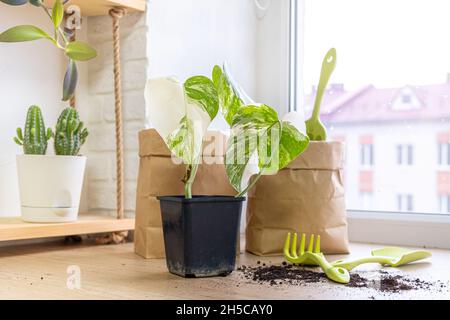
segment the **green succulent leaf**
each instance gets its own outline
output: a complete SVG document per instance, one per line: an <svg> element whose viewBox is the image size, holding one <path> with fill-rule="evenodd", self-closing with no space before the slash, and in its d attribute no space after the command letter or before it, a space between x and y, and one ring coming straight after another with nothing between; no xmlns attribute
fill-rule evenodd
<svg viewBox="0 0 450 320"><path fill-rule="evenodd" d="M26 4L29 1L27 0L0 0L2 2L6 4L14 6L18 6Z"/></svg>
<svg viewBox="0 0 450 320"><path fill-rule="evenodd" d="M23 135L22 128L18 127L16 130L17 135L18 139L23 140Z"/></svg>
<svg viewBox="0 0 450 320"><path fill-rule="evenodd" d="M63 19L64 15L64 9L61 0L56 0L53 6L52 11L52 20L55 28L58 28L60 25Z"/></svg>
<svg viewBox="0 0 450 320"><path fill-rule="evenodd" d="M63 87L63 96L62 100L67 101L71 99L74 94L77 84L78 76L78 72L76 64L73 60L69 60L69 64L68 64L64 78Z"/></svg>
<svg viewBox="0 0 450 320"><path fill-rule="evenodd" d="M9 29L0 34L0 42L20 42L31 41L45 38L51 40L53 43L57 43L53 38L40 28L30 25L19 25L21 26L16 26Z"/></svg>
<svg viewBox="0 0 450 320"><path fill-rule="evenodd" d="M46 139L47 141L51 139L53 135L53 132L51 128L47 128L46 135Z"/></svg>
<svg viewBox="0 0 450 320"><path fill-rule="evenodd" d="M208 114L211 120L215 118L218 112L219 106L219 102L216 89L212 81L208 77L202 76L195 76L186 80L184 84L184 88L186 96L192 103L195 103L205 110Z"/></svg>
<svg viewBox="0 0 450 320"><path fill-rule="evenodd" d="M14 142L19 145L22 146L23 145L23 141L18 139L17 137L13 137Z"/></svg>
<svg viewBox="0 0 450 320"><path fill-rule="evenodd" d="M302 152L305 150L309 143L307 136L290 121L281 121L278 117L277 112L269 106L263 104L261 105L248 105L240 107L233 118L231 135L229 139L225 160L226 171L230 182L235 189L239 192L244 193L248 190L247 182L252 175L257 173L258 177L262 175L273 174L286 166ZM256 182L257 179L253 179L252 183ZM251 160L254 156L255 161Z"/></svg>
<svg viewBox="0 0 450 320"><path fill-rule="evenodd" d="M90 60L96 57L98 55L97 54L96 50L86 43L79 41L73 41L75 42L70 42L67 46L65 51L67 56L71 59L73 60L80 61L85 61Z"/></svg>

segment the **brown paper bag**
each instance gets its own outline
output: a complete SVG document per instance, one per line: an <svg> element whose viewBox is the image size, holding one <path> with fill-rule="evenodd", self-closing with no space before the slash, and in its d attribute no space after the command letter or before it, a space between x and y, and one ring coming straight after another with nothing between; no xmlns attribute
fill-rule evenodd
<svg viewBox="0 0 450 320"><path fill-rule="evenodd" d="M287 233L293 231L321 236L321 248L323 253L348 253L348 236L342 172L343 167L344 145L338 142L311 142L307 150L285 168L279 171L276 175L268 176L262 176L248 195L246 241L246 250L257 255L281 255Z"/></svg>
<svg viewBox="0 0 450 320"><path fill-rule="evenodd" d="M150 129L139 132L139 153L140 159L137 189L135 232L135 252L146 258L161 258L165 257L160 206L156 196L163 195L184 195L184 186L181 180L185 172L185 166L181 164L175 164L171 157L171 152L155 129ZM202 195L233 195L237 193L229 183L223 163L226 137L218 132L208 132L203 150L202 158L193 187L193 194Z"/></svg>

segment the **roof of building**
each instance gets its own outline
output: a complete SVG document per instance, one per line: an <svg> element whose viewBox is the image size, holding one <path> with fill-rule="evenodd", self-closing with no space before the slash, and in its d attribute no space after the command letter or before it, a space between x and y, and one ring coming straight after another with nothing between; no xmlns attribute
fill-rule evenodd
<svg viewBox="0 0 450 320"><path fill-rule="evenodd" d="M406 86L399 88L377 88L372 85L366 86L354 91L346 91L342 85L330 85L327 89L322 102L321 115L322 122L331 123L375 122L414 120L438 120L450 118L450 81L441 84L420 86ZM310 110L314 102L316 92L313 89L312 93L305 97L305 102L306 108ZM402 94L411 95L414 102L403 101L399 98ZM411 106L407 106L410 102ZM401 107L397 106L401 103Z"/></svg>

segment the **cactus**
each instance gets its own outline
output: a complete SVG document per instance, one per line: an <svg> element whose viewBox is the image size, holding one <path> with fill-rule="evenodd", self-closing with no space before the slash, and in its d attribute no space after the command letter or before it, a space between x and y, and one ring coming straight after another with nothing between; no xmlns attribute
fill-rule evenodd
<svg viewBox="0 0 450 320"><path fill-rule="evenodd" d="M55 130L54 141L54 147L56 155L78 155L79 151L81 147L85 142L88 135L88 132L86 128L83 128L83 122L80 122L78 112L73 108L69 107L64 109L58 119Z"/></svg>
<svg viewBox="0 0 450 320"><path fill-rule="evenodd" d="M40 108L37 106L30 106L28 110L26 120L25 127L23 133L21 128L17 128L17 136L13 138L17 144L23 146L24 152L26 154L44 155L46 153L48 141L52 136L52 130L49 128L45 129L45 125Z"/></svg>

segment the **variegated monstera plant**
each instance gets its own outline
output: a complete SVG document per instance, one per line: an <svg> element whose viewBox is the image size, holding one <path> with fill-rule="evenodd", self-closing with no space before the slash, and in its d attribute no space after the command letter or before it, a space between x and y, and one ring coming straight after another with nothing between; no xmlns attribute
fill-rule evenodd
<svg viewBox="0 0 450 320"><path fill-rule="evenodd" d="M310 142L305 132L304 117L299 113L288 113L284 119L279 119L277 112L268 105L255 103L240 87L233 79L224 64L223 68L215 66L212 73L212 79L205 76L194 76L181 83L176 78L165 78L149 79L146 88L146 100L152 124L162 137L173 154L182 159L186 165L186 173L184 178L186 198L192 198L192 187L200 160L204 136L210 124L220 110L231 129L231 134L228 140L225 161L226 170L230 183L237 191L237 196L243 196L256 182L261 175L276 173L305 150Z"/></svg>
<svg viewBox="0 0 450 320"><path fill-rule="evenodd" d="M63 5L68 1L55 0L51 10L47 9L42 0L0 0L3 3L13 6L19 6L29 4L42 9L44 13L48 16L51 21L53 32L53 37L41 28L31 25L21 25L13 27L1 33L0 34L0 42L23 42L44 39L50 41L54 46L63 51L68 59L67 68L64 79L63 88L63 101L67 101L71 99L74 94L77 85L78 75L76 61L86 61L95 58L97 54L96 50L85 43L80 41L69 41L69 37L61 26L64 18L64 9Z"/></svg>

